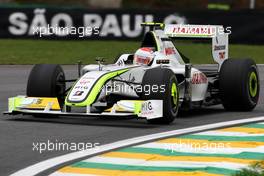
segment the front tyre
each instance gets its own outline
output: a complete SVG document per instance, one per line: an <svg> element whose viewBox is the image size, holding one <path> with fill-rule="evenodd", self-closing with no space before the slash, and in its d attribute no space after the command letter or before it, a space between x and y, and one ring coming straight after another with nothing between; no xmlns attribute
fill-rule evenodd
<svg viewBox="0 0 264 176"><path fill-rule="evenodd" d="M252 59L227 59L223 64L221 68L219 78L220 94L223 106L226 110L237 111L249 111L253 110L256 106L259 98L259 94L260 88L258 71L257 67L255 63Z"/></svg>
<svg viewBox="0 0 264 176"><path fill-rule="evenodd" d="M142 83L143 88L145 87L149 87L150 92L143 92L141 97L145 100L152 100L156 99L159 100L163 100L163 117L155 119L148 120L149 123L156 124L167 124L172 123L177 116L178 112L179 104L179 94L177 80L175 75L170 69L158 67L156 68L150 69L145 72ZM152 89L155 87L159 87L159 91L154 91L158 89Z"/></svg>
<svg viewBox="0 0 264 176"><path fill-rule="evenodd" d="M65 75L63 70L60 65L50 64L38 64L33 67L31 71L28 79L27 90L27 96L32 97L57 97L61 107L63 106L65 96L64 96L66 84L65 86Z"/></svg>

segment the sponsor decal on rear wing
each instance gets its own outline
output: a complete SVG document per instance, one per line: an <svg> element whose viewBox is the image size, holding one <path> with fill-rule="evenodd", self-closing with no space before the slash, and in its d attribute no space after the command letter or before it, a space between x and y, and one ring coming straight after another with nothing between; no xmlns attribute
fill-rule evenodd
<svg viewBox="0 0 264 176"><path fill-rule="evenodd" d="M178 24L180 25L167 24L169 25L165 25L165 29L164 30L165 34L169 36L170 37L184 37L189 38L187 37L196 38L212 38L218 36L216 35L224 34L225 32L225 30L223 26L219 25L186 25Z"/></svg>

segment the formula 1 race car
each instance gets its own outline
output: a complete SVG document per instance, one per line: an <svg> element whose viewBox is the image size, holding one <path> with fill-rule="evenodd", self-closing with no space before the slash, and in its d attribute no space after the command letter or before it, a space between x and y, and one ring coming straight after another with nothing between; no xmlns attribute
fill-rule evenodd
<svg viewBox="0 0 264 176"><path fill-rule="evenodd" d="M260 86L257 66L252 59L228 59L228 33L224 33L223 26L203 25L179 25L155 23L142 23L143 27L149 28L144 37L140 48L134 54L123 54L117 58L114 64L104 65L101 59L97 60L98 64L94 64L83 66L79 65L79 78L75 80L66 80L62 67L58 65L45 64L35 65L31 71L28 81L26 96L20 96L9 98L9 108L7 114L27 114L35 116L55 116L59 115L68 116L133 116L146 118L149 123L169 124L176 118L179 109L186 110L207 106L222 104L226 110L237 111L250 111L254 109L258 102ZM187 62L187 57L182 54L174 45L172 41L175 38L206 39L212 39L212 56L217 65L216 69L201 68L197 69ZM66 88L66 82L74 82L67 90Z"/></svg>

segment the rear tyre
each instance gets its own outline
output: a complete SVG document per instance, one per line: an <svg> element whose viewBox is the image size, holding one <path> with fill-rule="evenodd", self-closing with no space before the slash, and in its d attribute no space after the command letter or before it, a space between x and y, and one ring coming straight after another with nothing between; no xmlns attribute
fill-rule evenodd
<svg viewBox="0 0 264 176"><path fill-rule="evenodd" d="M251 59L227 59L223 64L221 68L219 78L220 94L223 106L226 110L235 111L249 111L253 110L256 106L259 98L259 93L260 89L259 80L258 70L255 62Z"/></svg>
<svg viewBox="0 0 264 176"><path fill-rule="evenodd" d="M63 70L60 65L50 64L39 64L34 66L30 73L27 86L27 96L34 97L57 97L61 107L63 106L65 97L64 92L65 94L65 86L66 88L65 81L65 75Z"/></svg>
<svg viewBox="0 0 264 176"><path fill-rule="evenodd" d="M163 100L163 117L155 119L148 120L149 123L154 124L168 124L173 122L176 117L178 113L179 103L179 94L176 76L175 75L170 69L158 67L156 68L150 69L145 72L142 83L143 88L147 86L148 86L150 91L148 92L143 92L141 97L145 100L157 99L158 100ZM158 89L154 89L154 87L159 87L159 91L155 91Z"/></svg>

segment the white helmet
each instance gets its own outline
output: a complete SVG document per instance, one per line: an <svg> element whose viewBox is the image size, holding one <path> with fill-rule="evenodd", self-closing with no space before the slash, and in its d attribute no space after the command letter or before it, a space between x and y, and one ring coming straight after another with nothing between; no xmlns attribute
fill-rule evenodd
<svg viewBox="0 0 264 176"><path fill-rule="evenodd" d="M151 63L155 56L154 52L155 52L154 48L148 47L144 47L139 49L135 52L134 57L134 64L147 65L149 65Z"/></svg>

